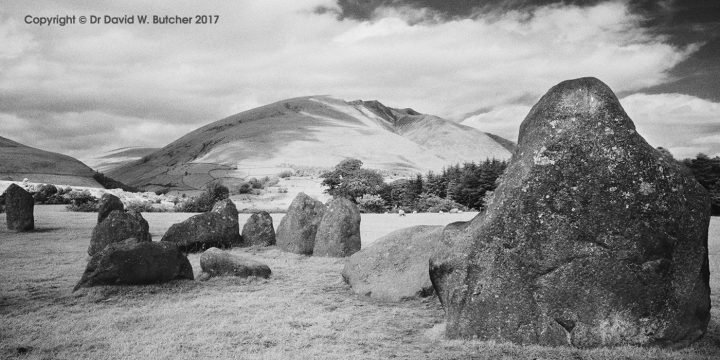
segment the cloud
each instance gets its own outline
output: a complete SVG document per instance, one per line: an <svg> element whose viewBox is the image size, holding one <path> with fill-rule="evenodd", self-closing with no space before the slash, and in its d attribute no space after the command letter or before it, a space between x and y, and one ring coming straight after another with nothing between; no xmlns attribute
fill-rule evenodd
<svg viewBox="0 0 720 360"><path fill-rule="evenodd" d="M654 147L662 146L670 150L674 157L680 159L694 157L700 152L713 156L720 155L720 103L714 102L683 94L648 94L638 93L620 99L621 104L634 123L638 132ZM517 142L518 127L530 110L530 106L520 105L508 105L498 107L466 118L462 123L485 131L492 132Z"/></svg>
<svg viewBox="0 0 720 360"><path fill-rule="evenodd" d="M645 94L639 93L622 98L621 103L628 114L633 120L639 133L644 136L651 145L668 148L675 157L681 159L695 156L701 152L712 156L720 154L720 103L714 102L683 94Z"/></svg>
<svg viewBox="0 0 720 360"><path fill-rule="evenodd" d="M347 99L377 99L391 106L410 107L428 113L452 118L482 108L519 112L560 80L593 75L608 83L615 91L629 93L667 81L667 71L691 54L697 47L677 47L643 29L641 19L630 12L624 2L609 2L587 7L567 5L540 6L531 10L479 15L471 19L440 19L429 10L406 8L377 10L373 20L339 20L330 12L319 14L313 11L319 7L335 9L331 0L267 1L211 2L88 2L82 6L49 2L14 2L0 12L0 39L12 38L11 47L0 55L0 114L13 120L13 127L2 127L2 135L14 138L32 138L30 145L77 155L124 146L163 146L186 131L243 110L287 98L316 94L330 94ZM83 15L165 14L169 15L220 14L220 23L213 25L78 25L62 27L39 27L18 22L28 13L39 15L68 14ZM79 139L61 131L55 137L39 131L50 123L93 134L97 139ZM490 112L485 116L496 123L487 130L516 136L517 129L498 121L504 114Z"/></svg>
<svg viewBox="0 0 720 360"><path fill-rule="evenodd" d="M517 142L519 127L522 122L532 107L525 105L507 105L465 118L462 122L462 124L480 129L483 131L493 133L515 142Z"/></svg>

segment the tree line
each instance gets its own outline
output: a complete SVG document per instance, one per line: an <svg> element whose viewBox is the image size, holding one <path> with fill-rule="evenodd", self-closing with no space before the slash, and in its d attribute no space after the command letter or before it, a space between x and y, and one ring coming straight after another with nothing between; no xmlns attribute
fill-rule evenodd
<svg viewBox="0 0 720 360"><path fill-rule="evenodd" d="M424 175L420 174L408 179L400 179L387 183L378 171L362 167L362 161L350 158L342 161L332 170L321 175L323 185L327 187L327 193L336 197L345 197L357 203L363 212L382 212L400 209L404 211L434 212L454 210L480 210L484 208L486 195L495 189L497 179L504 171L507 166L507 162L489 158L483 162L468 162L450 166L437 173L430 171Z"/></svg>
<svg viewBox="0 0 720 360"><path fill-rule="evenodd" d="M449 211L453 209L479 211L485 208L486 200L496 187L497 180L507 167L507 162L494 159L488 159L482 162L468 162L447 167L436 173L431 171L423 175L419 174L409 179L401 179L386 183L384 178L378 171L362 167L362 161L350 158L342 161L332 170L321 174L322 184L327 187L327 193L336 197L345 197L357 203L363 212L383 212L401 209L406 212L416 211L423 212ZM712 158L702 153L695 158L678 161L710 193L712 205L712 215L720 215L720 156Z"/></svg>

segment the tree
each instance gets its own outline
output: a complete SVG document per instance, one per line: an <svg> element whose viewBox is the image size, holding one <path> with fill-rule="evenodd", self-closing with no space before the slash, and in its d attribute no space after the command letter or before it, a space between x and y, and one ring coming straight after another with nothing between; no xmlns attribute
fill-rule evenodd
<svg viewBox="0 0 720 360"><path fill-rule="evenodd" d="M712 210L711 209L713 215L720 215L720 157L711 158L705 154L701 153L696 156L696 159L685 159L682 162L691 172L695 178L703 187L707 189L711 196Z"/></svg>
<svg viewBox="0 0 720 360"><path fill-rule="evenodd" d="M334 197L344 197L354 202L365 194L378 195L384 190L384 180L382 175L375 170L362 168L362 161L356 159L350 158L342 161L335 166L334 170L322 174L323 181L321 185L328 186L326 192Z"/></svg>

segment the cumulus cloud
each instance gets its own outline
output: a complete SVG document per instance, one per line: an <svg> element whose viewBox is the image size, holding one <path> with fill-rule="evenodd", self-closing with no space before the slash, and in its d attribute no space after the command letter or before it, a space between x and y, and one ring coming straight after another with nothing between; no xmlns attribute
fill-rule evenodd
<svg viewBox="0 0 720 360"><path fill-rule="evenodd" d="M11 38L14 45L0 55L0 119L13 119L13 127L2 126L2 135L27 140L30 145L80 156L120 146L163 146L186 131L243 110L286 98L316 94L330 94L347 99L377 99L391 106L410 107L426 113L455 118L481 108L493 109L478 123L488 125L488 129L515 139L519 120L502 124L503 112L518 114L548 89L561 80L583 76L598 76L616 91L628 93L667 81L667 71L688 56L696 47L679 48L646 31L624 2L608 2L588 7L553 5L463 19L443 20L426 9L378 9L372 20L339 20L330 12L316 14L317 7L334 8L333 0L206 2L168 2L89 2L81 6L49 2L15 2L0 11L0 39ZM19 21L29 12L38 15L70 14L83 15L166 14L171 15L220 14L220 23L213 25L77 25L60 28L26 25ZM54 138L36 130L50 122L73 129L93 129L83 143L64 132Z"/></svg>
<svg viewBox="0 0 720 360"><path fill-rule="evenodd" d="M720 154L720 103L714 102L683 94L649 94L637 93L621 99L623 107L635 123L639 133L643 135L651 145L668 148L675 157L681 159L695 156L701 152L712 156Z"/></svg>

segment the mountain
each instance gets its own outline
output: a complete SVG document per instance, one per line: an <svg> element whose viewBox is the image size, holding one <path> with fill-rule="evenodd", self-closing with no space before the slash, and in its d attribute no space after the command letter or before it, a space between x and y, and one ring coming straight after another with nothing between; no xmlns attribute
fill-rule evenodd
<svg viewBox="0 0 720 360"><path fill-rule="evenodd" d="M172 187L178 189L196 189L215 179L227 181L250 176L275 175L287 168L330 168L345 158L352 157L362 160L366 167L402 174L439 170L448 165L468 161L482 161L488 158L509 159L511 155L507 141L500 141L493 135L434 116L421 114L411 109L389 108L376 101L346 101L326 96L312 96L285 100L243 112L209 124L189 133L159 150L136 161L111 170L108 175L127 184L151 190L160 187Z"/></svg>
<svg viewBox="0 0 720 360"><path fill-rule="evenodd" d="M86 164L99 172L103 173L140 159L145 156L157 151L160 148L142 147L126 147L112 150L93 158L85 160Z"/></svg>
<svg viewBox="0 0 720 360"><path fill-rule="evenodd" d="M47 183L77 186L95 187L102 188L100 184L93 179L94 171L82 162L72 157L58 153L46 151L27 146L0 136L0 180L21 181L26 178L35 183Z"/></svg>

